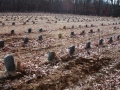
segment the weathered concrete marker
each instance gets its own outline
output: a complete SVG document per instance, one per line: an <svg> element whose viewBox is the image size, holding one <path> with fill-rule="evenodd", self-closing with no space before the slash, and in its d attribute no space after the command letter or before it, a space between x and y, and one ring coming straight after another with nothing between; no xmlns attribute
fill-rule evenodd
<svg viewBox="0 0 120 90"><path fill-rule="evenodd" d="M28 33L32 33L30 32L32 31L30 27L28 30Z"/></svg>
<svg viewBox="0 0 120 90"><path fill-rule="evenodd" d="M103 39L100 39L99 41L99 45L103 45Z"/></svg>
<svg viewBox="0 0 120 90"><path fill-rule="evenodd" d="M15 71L15 66L14 59L12 55L7 55L4 57L4 61L7 72L10 72Z"/></svg>
<svg viewBox="0 0 120 90"><path fill-rule="evenodd" d="M74 54L75 50L75 46L71 46L70 48L69 46L69 54L72 55Z"/></svg>
<svg viewBox="0 0 120 90"><path fill-rule="evenodd" d="M2 40L0 40L0 48L4 47L4 41Z"/></svg>
<svg viewBox="0 0 120 90"><path fill-rule="evenodd" d="M26 37L23 39L24 43L27 43L29 41L28 37Z"/></svg>
<svg viewBox="0 0 120 90"><path fill-rule="evenodd" d="M48 60L51 61L55 59L55 52L49 52L48 56Z"/></svg>
<svg viewBox="0 0 120 90"><path fill-rule="evenodd" d="M14 34L14 30L12 30L11 29L10 34Z"/></svg>
<svg viewBox="0 0 120 90"><path fill-rule="evenodd" d="M38 35L38 40L42 40L43 39L41 34L39 37Z"/></svg>
<svg viewBox="0 0 120 90"><path fill-rule="evenodd" d="M91 47L91 42L87 42L86 45L86 49L92 48Z"/></svg>
<svg viewBox="0 0 120 90"><path fill-rule="evenodd" d="M44 30L41 28L40 27L39 32L42 32Z"/></svg>

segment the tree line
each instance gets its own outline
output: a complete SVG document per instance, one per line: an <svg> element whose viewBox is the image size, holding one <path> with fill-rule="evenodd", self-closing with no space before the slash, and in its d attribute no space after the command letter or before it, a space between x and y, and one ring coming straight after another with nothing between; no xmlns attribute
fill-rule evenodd
<svg viewBox="0 0 120 90"><path fill-rule="evenodd" d="M120 0L0 0L0 12L43 12L60 13L69 13L73 14L90 15L98 15L103 16L101 15L108 16L120 16Z"/></svg>

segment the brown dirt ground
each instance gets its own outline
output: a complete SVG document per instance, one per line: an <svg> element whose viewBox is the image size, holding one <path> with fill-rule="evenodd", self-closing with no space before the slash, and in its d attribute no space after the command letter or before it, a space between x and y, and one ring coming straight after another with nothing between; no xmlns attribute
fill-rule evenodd
<svg viewBox="0 0 120 90"><path fill-rule="evenodd" d="M9 89L18 90L75 90L120 90L120 76L119 78L120 72L120 51L119 49L120 45L120 41L115 38L120 32L120 18L106 17L91 16L63 14L36 13L0 13L0 40L5 40L5 47L1 48L0 49L0 88L2 90L11 90ZM16 67L16 71L10 75L6 77L4 62L3 60L5 55L10 54L14 56ZM56 53L56 57L54 61L50 62L47 59L49 51L53 51ZM71 45L75 45L75 52L73 56L69 56L68 49ZM85 45L87 41L91 41L91 49L85 49ZM100 46L98 45L98 41L100 38L104 38L104 45ZM23 43L23 38L28 37L30 41L26 44ZM108 43L110 36L113 36L114 41L112 43ZM38 38L39 34L43 36L43 40L39 42ZM10 35L10 30L14 30L16 34ZM70 34L73 30L75 34L71 39ZM29 28L33 29L31 33L26 33ZM86 33L85 35L80 35L80 34L84 29ZM61 39L58 38L58 34L63 34ZM92 28L95 33L88 33ZM42 27L43 32L37 31ZM12 22L15 22L15 25L12 25ZM100 29L100 32L97 32L97 29ZM24 21L27 23L23 26ZM2 23L6 23L3 27ZM62 28L66 25L66 29ZM35 24L32 24L34 20ZM86 24L89 27L85 27ZM115 26L118 29L114 29ZM93 27L90 26L93 24ZM74 28L71 27L74 25ZM101 25L103 22L103 26ZM69 23L68 21L69 18Z"/></svg>

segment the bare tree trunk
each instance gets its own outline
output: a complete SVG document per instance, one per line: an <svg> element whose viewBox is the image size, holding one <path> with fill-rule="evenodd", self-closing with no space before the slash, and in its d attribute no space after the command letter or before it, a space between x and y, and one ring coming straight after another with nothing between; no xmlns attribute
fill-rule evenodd
<svg viewBox="0 0 120 90"><path fill-rule="evenodd" d="M0 0L0 11L2 11L2 6L1 8L3 0Z"/></svg>
<svg viewBox="0 0 120 90"><path fill-rule="evenodd" d="M101 17L102 13L102 5L103 1L101 0L99 0L99 14Z"/></svg>

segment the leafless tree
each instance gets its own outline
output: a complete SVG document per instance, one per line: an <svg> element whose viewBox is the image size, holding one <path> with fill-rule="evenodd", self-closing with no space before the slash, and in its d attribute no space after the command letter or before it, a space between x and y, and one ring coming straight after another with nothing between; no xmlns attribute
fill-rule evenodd
<svg viewBox="0 0 120 90"><path fill-rule="evenodd" d="M119 16L120 14L120 0L0 0L0 12L44 12L61 13L68 13L81 14L92 15L90 14L95 15L108 15Z"/></svg>

